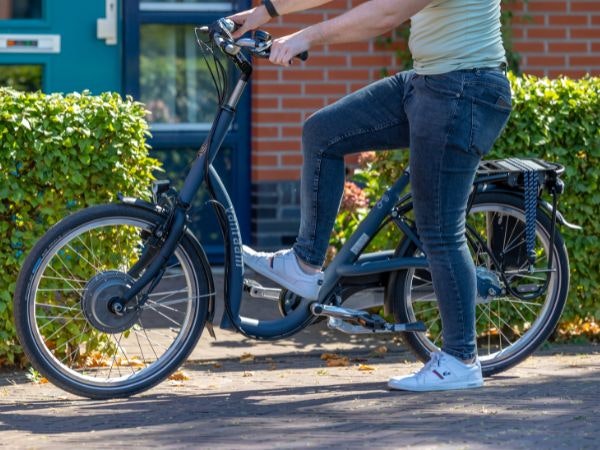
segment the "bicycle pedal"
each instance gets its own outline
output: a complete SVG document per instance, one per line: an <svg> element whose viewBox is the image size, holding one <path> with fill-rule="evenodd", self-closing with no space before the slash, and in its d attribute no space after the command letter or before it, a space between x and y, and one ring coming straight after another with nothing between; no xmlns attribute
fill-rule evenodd
<svg viewBox="0 0 600 450"><path fill-rule="evenodd" d="M244 279L243 283L243 287L244 291L248 293L251 297L256 298L260 298L272 300L279 300L281 292L281 289L275 288L268 288L263 286L255 280L249 279Z"/></svg>

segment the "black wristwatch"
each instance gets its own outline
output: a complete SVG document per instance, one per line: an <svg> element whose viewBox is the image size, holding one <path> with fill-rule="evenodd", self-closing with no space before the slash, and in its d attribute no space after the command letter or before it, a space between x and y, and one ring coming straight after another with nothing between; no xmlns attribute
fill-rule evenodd
<svg viewBox="0 0 600 450"><path fill-rule="evenodd" d="M263 0L263 4L265 7L270 17L274 18L279 16L279 14L273 4L271 0Z"/></svg>

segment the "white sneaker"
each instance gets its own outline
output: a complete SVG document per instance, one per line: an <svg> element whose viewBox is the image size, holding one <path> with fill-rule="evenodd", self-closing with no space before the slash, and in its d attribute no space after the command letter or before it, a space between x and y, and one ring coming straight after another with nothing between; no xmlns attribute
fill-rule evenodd
<svg viewBox="0 0 600 450"><path fill-rule="evenodd" d="M258 252L244 245L243 250L244 263L255 271L269 279L279 284L292 292L304 298L311 300L316 300L323 280L323 272L319 271L314 274L307 274L300 267L295 254L292 249L282 250L274 253L262 252Z"/></svg>
<svg viewBox="0 0 600 450"><path fill-rule="evenodd" d="M452 356L440 351L431 354L431 358L420 371L412 375L401 377L394 377L389 380L388 387L392 389L414 391L435 391L461 389L475 388L483 385L483 381L481 365L478 359L473 364L466 364Z"/></svg>

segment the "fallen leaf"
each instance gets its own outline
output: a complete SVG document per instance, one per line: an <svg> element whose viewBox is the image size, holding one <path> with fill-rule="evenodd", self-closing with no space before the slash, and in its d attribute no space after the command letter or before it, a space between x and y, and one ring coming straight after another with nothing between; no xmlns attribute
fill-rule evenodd
<svg viewBox="0 0 600 450"><path fill-rule="evenodd" d="M169 380L174 381L183 381L191 379L189 377L189 376L182 371L176 371L168 377Z"/></svg>
<svg viewBox="0 0 600 450"><path fill-rule="evenodd" d="M337 354L331 353L323 353L320 358L322 360L338 359L342 358L342 356Z"/></svg>
<svg viewBox="0 0 600 450"><path fill-rule="evenodd" d="M358 370L361 371L373 371L377 369L375 367L364 364L360 364L358 367Z"/></svg>
<svg viewBox="0 0 600 450"><path fill-rule="evenodd" d="M329 367L342 367L349 366L349 359L346 357L340 357L336 359L330 359L326 360L326 365Z"/></svg>
<svg viewBox="0 0 600 450"><path fill-rule="evenodd" d="M377 347L374 351L374 353L382 355L387 353L388 352L388 348L384 345Z"/></svg>
<svg viewBox="0 0 600 450"><path fill-rule="evenodd" d="M241 355L240 358L239 362L242 363L247 363L254 362L255 358L255 357L253 354L249 353L245 353Z"/></svg>
<svg viewBox="0 0 600 450"><path fill-rule="evenodd" d="M251 377L253 376L253 372L249 371L244 371L243 376L244 377Z"/></svg>
<svg viewBox="0 0 600 450"><path fill-rule="evenodd" d="M214 367L212 368L219 369L223 367L221 363L215 363L211 366Z"/></svg>

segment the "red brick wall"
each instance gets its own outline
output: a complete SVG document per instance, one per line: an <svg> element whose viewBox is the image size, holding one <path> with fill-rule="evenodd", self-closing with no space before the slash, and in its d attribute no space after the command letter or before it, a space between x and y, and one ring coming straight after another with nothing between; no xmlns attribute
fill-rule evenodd
<svg viewBox="0 0 600 450"><path fill-rule="evenodd" d="M555 77L562 75L577 78L587 74L600 75L600 0L529 0L525 2L520 2L512 8L515 13L513 31L515 50L522 56L520 68L523 72L541 76Z"/></svg>
<svg viewBox="0 0 600 450"><path fill-rule="evenodd" d="M373 41L347 45L327 46L315 49L306 63L297 62L290 68L275 67L264 61L257 62L253 80L252 101L252 178L254 183L298 179L301 165L301 123L313 112L346 94L379 78L384 67L392 71L402 66L393 49L381 49ZM512 7L515 14L513 30L514 48L521 56L521 68L523 72L543 76L555 77L562 74L577 78L587 73L600 76L600 0L529 0L525 3L521 1ZM276 36L281 36L322 20L338 15L362 0L336 0L319 9L286 16L272 21L264 28Z"/></svg>

